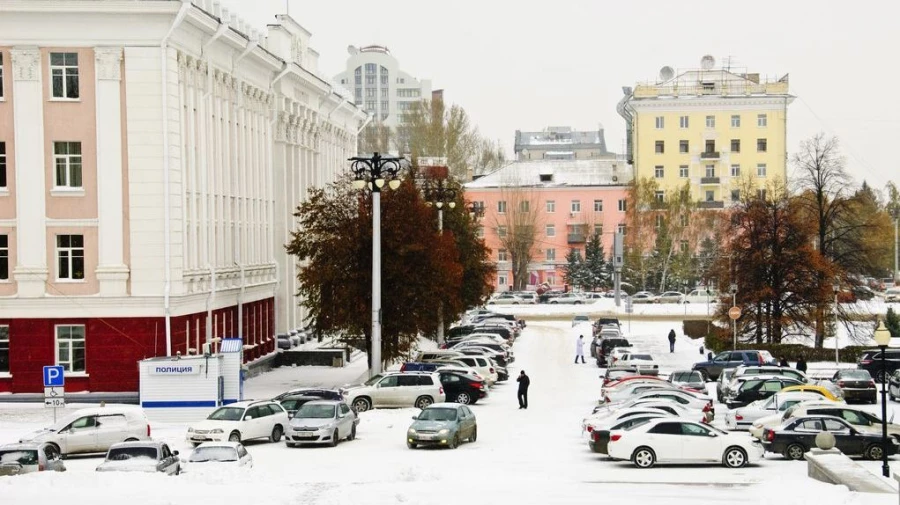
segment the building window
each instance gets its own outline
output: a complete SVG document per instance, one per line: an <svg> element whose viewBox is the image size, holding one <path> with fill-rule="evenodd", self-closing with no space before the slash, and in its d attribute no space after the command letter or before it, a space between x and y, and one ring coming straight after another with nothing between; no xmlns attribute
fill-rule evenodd
<svg viewBox="0 0 900 505"><path fill-rule="evenodd" d="M549 213L554 213L555 211L555 201L553 200L547 200L545 206L546 204L546 212Z"/></svg>
<svg viewBox="0 0 900 505"><path fill-rule="evenodd" d="M655 178L663 178L664 176L664 167L662 166L655 166L654 172Z"/></svg>
<svg viewBox="0 0 900 505"><path fill-rule="evenodd" d="M361 86L362 84L362 79L361 75L357 74L355 77L355 83L357 86Z"/></svg>
<svg viewBox="0 0 900 505"><path fill-rule="evenodd" d="M367 87L374 87L376 84L376 76L374 75L366 75L365 78L365 83Z"/></svg>
<svg viewBox="0 0 900 505"><path fill-rule="evenodd" d="M50 63L52 90L52 98L79 99L79 84L78 53L50 53Z"/></svg>
<svg viewBox="0 0 900 505"><path fill-rule="evenodd" d="M738 202L740 199L740 190L734 189L732 190L731 191L731 200L734 202Z"/></svg>
<svg viewBox="0 0 900 505"><path fill-rule="evenodd" d="M602 212L603 210L603 200L594 200L594 205L593 203L594 211L595 212Z"/></svg>
<svg viewBox="0 0 900 505"><path fill-rule="evenodd" d="M595 224L594 227L594 235L601 236L603 233L603 225L601 224Z"/></svg>
<svg viewBox="0 0 900 505"><path fill-rule="evenodd" d="M498 252L498 261L500 262L504 262L508 261L507 253L507 249L499 249Z"/></svg>
<svg viewBox="0 0 900 505"><path fill-rule="evenodd" d="M731 152L734 153L740 153L740 140L738 139L731 139Z"/></svg>
<svg viewBox="0 0 900 505"><path fill-rule="evenodd" d="M572 200L571 203L571 212L575 213L576 212L580 212L581 210L580 200Z"/></svg>
<svg viewBox="0 0 900 505"><path fill-rule="evenodd" d="M506 201L498 201L497 204L497 212L500 214L505 214L507 209L507 205Z"/></svg>
<svg viewBox="0 0 900 505"><path fill-rule="evenodd" d="M688 153L689 151L689 141L687 140L680 140L679 143L679 152L682 153Z"/></svg>
<svg viewBox="0 0 900 505"><path fill-rule="evenodd" d="M706 127L709 128L715 128L715 116L706 116L705 121L706 119Z"/></svg>
<svg viewBox="0 0 900 505"><path fill-rule="evenodd" d="M0 326L0 373L8 373L10 369L9 368L9 327L4 325L5 326Z"/></svg>
<svg viewBox="0 0 900 505"><path fill-rule="evenodd" d="M763 138L761 139L757 139L757 152L763 153L767 152L767 139Z"/></svg>
<svg viewBox="0 0 900 505"><path fill-rule="evenodd" d="M664 141L655 141L655 153L659 154L663 154L664 152Z"/></svg>
<svg viewBox="0 0 900 505"><path fill-rule="evenodd" d="M715 165L706 165L705 170L705 177L710 178L715 177Z"/></svg>
<svg viewBox="0 0 900 505"><path fill-rule="evenodd" d="M520 212L526 213L529 212L530 208L530 202L527 200L525 200L520 202L519 208Z"/></svg>
<svg viewBox="0 0 900 505"><path fill-rule="evenodd" d="M8 280L9 270L9 250L8 235L0 235L0 281Z"/></svg>
<svg viewBox="0 0 900 505"><path fill-rule="evenodd" d="M664 129L664 117L662 116L657 116L655 119L655 123L656 129Z"/></svg>
<svg viewBox="0 0 900 505"><path fill-rule="evenodd" d="M689 222L689 218L687 214L681 214L680 217L680 223L682 227L687 227Z"/></svg>
<svg viewBox="0 0 900 505"><path fill-rule="evenodd" d="M389 101L381 101L381 111L385 111L385 112L389 110Z"/></svg>
<svg viewBox="0 0 900 505"><path fill-rule="evenodd" d="M758 114L757 119L758 128L759 127L767 127L767 114Z"/></svg>
<svg viewBox="0 0 900 505"><path fill-rule="evenodd" d="M477 226L476 235L477 237L483 239L484 237L484 228L483 226L479 226L478 228Z"/></svg>
<svg viewBox="0 0 900 505"><path fill-rule="evenodd" d="M375 113L374 112L376 108L376 101L374 100L367 100L365 103L365 107L367 111L371 112Z"/></svg>
<svg viewBox="0 0 900 505"><path fill-rule="evenodd" d="M0 142L0 188L7 188L7 170L6 153L6 149L5 142Z"/></svg>
<svg viewBox="0 0 900 505"><path fill-rule="evenodd" d="M374 98L376 97L377 89L375 88L366 88L365 92L366 98Z"/></svg>
<svg viewBox="0 0 900 505"><path fill-rule="evenodd" d="M551 224L547 224L545 227L545 235L548 237L555 237L555 225Z"/></svg>
<svg viewBox="0 0 900 505"><path fill-rule="evenodd" d="M658 213L655 217L655 226L657 230L661 229L663 227L664 223L664 219L663 215L659 214Z"/></svg>
<svg viewBox="0 0 900 505"><path fill-rule="evenodd" d="M4 96L3 91L4 90L3 83L3 62L2 53L0 53L0 98L1 100Z"/></svg>
<svg viewBox="0 0 900 505"><path fill-rule="evenodd" d="M757 176L760 177L766 177L767 172L767 168L766 164L762 163L761 164L757 164Z"/></svg>
<svg viewBox="0 0 900 505"><path fill-rule="evenodd" d="M663 203L664 201L664 191L655 191L654 195L656 202Z"/></svg>
<svg viewBox="0 0 900 505"><path fill-rule="evenodd" d="M58 266L57 279L62 280L84 280L84 239L83 235L57 235L57 250Z"/></svg>
<svg viewBox="0 0 900 505"><path fill-rule="evenodd" d="M617 233L624 235L626 234L626 225L624 224L618 224L617 229Z"/></svg>
<svg viewBox="0 0 900 505"><path fill-rule="evenodd" d="M740 177L740 165L738 164L734 164L732 165L731 166L731 176L734 177Z"/></svg>
<svg viewBox="0 0 900 505"><path fill-rule="evenodd" d="M498 274L498 286L506 286L508 283L508 278L506 273L500 273L502 274Z"/></svg>
<svg viewBox="0 0 900 505"><path fill-rule="evenodd" d="M681 240L680 243L680 250L682 253L686 253L688 251L689 245L688 241L686 240Z"/></svg>
<svg viewBox="0 0 900 505"><path fill-rule="evenodd" d="M56 329L57 365L62 365L65 371L70 372L82 373L86 371L85 362L85 325L58 325Z"/></svg>
<svg viewBox="0 0 900 505"><path fill-rule="evenodd" d="M685 129L689 128L689 116L680 116L679 120L680 126L680 128Z"/></svg>
<svg viewBox="0 0 900 505"><path fill-rule="evenodd" d="M758 189L757 192L757 198L761 200L766 200L766 198L767 194L766 189Z"/></svg>
<svg viewBox="0 0 900 505"><path fill-rule="evenodd" d="M705 146L705 152L709 153L713 153L716 152L715 141L716 140L707 140Z"/></svg>
<svg viewBox="0 0 900 505"><path fill-rule="evenodd" d="M714 191L708 189L705 193L705 201L708 202L713 202L714 200Z"/></svg>
<svg viewBox="0 0 900 505"><path fill-rule="evenodd" d="M507 237L507 227L505 226L498 226L497 233L498 231L498 237L503 238Z"/></svg>
<svg viewBox="0 0 900 505"><path fill-rule="evenodd" d="M627 208L627 200L623 199L619 199L621 200L618 200L618 211L621 212L626 212Z"/></svg>
<svg viewBox="0 0 900 505"><path fill-rule="evenodd" d="M681 165L679 168L679 177L684 178L688 178L689 176L689 167L686 165Z"/></svg>
<svg viewBox="0 0 900 505"><path fill-rule="evenodd" d="M374 63L366 63L365 66L365 70L366 74L372 74L376 73L377 69L377 65Z"/></svg>
<svg viewBox="0 0 900 505"><path fill-rule="evenodd" d="M555 261L556 257L554 248L549 248L547 249L546 250L546 260L551 261Z"/></svg>
<svg viewBox="0 0 900 505"><path fill-rule="evenodd" d="M384 87L382 87L380 91L380 98L383 100L387 100L389 97L389 92L388 88Z"/></svg>
<svg viewBox="0 0 900 505"><path fill-rule="evenodd" d="M740 127L741 125L741 119L740 115L731 115L731 127L736 128Z"/></svg>

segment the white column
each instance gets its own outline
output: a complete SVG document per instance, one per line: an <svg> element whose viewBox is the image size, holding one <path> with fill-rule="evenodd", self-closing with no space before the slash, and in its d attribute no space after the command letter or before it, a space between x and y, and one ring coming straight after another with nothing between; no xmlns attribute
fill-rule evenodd
<svg viewBox="0 0 900 505"><path fill-rule="evenodd" d="M124 261L124 230L121 103L121 73L122 47L96 47L95 51L96 69L96 103L98 210L98 266L96 272L101 296L127 296L128 267Z"/></svg>
<svg viewBox="0 0 900 505"><path fill-rule="evenodd" d="M38 47L16 47L11 50L14 98L13 103L15 139L16 199L17 227L16 232L17 264L13 272L18 288L18 297L42 297L45 293L45 283L48 279L45 204L46 183L45 176L42 83L41 74L41 56Z"/></svg>

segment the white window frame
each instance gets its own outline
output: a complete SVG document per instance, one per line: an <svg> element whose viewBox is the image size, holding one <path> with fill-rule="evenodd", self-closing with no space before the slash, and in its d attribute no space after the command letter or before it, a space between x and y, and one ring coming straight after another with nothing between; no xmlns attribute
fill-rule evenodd
<svg viewBox="0 0 900 505"><path fill-rule="evenodd" d="M593 206L594 208L594 212L603 212L603 200L601 199L599 200L595 199L594 202Z"/></svg>
<svg viewBox="0 0 900 505"><path fill-rule="evenodd" d="M59 282L85 282L85 259L84 234L61 234L56 236L56 257L57 261L56 268L56 280ZM60 277L60 262L67 261L68 277ZM81 277L75 277L75 259L80 257L81 261ZM73 237L80 237L82 246L78 247L71 245ZM69 237L69 246L60 246L60 240L64 237ZM75 255L80 251L80 256ZM62 257L65 252L65 258Z"/></svg>
<svg viewBox="0 0 900 505"><path fill-rule="evenodd" d="M731 193L731 201L736 202L740 200L740 191L738 190L732 190Z"/></svg>
<svg viewBox="0 0 900 505"><path fill-rule="evenodd" d="M685 154L690 152L690 145L689 140L687 140L681 139L683 140L679 140L679 153L681 154Z"/></svg>
<svg viewBox="0 0 900 505"><path fill-rule="evenodd" d="M716 119L714 115L708 115L705 117L706 127L709 128L715 128Z"/></svg>
<svg viewBox="0 0 900 505"><path fill-rule="evenodd" d="M476 230L476 234L477 238L483 239L484 237L484 227L482 226L478 226Z"/></svg>
<svg viewBox="0 0 900 505"><path fill-rule="evenodd" d="M507 262L508 260L508 253L506 249L498 249L498 262Z"/></svg>
<svg viewBox="0 0 900 505"><path fill-rule="evenodd" d="M687 165L681 165L679 168L679 177L682 178L688 178L689 176L689 166Z"/></svg>
<svg viewBox="0 0 900 505"><path fill-rule="evenodd" d="M679 119L679 124L681 129L688 129L689 127L689 116L680 116Z"/></svg>
<svg viewBox="0 0 900 505"><path fill-rule="evenodd" d="M504 286L508 285L508 278L506 273L499 273L498 276L498 286Z"/></svg>
<svg viewBox="0 0 900 505"><path fill-rule="evenodd" d="M507 209L507 202L505 201L498 201L497 204L497 210L498 214L505 214Z"/></svg>
<svg viewBox="0 0 900 505"><path fill-rule="evenodd" d="M739 115L731 115L731 127L734 128L739 128L741 125L741 116Z"/></svg>
<svg viewBox="0 0 900 505"><path fill-rule="evenodd" d="M626 212L627 210L627 200L623 199L619 199L621 200L618 200L618 211L621 212Z"/></svg>
<svg viewBox="0 0 900 505"><path fill-rule="evenodd" d="M655 125L656 129L664 129L665 125L664 116L656 116L655 119Z"/></svg>
<svg viewBox="0 0 900 505"><path fill-rule="evenodd" d="M548 213L554 213L555 211L555 201L553 200L547 200L545 205L547 214Z"/></svg>
<svg viewBox="0 0 900 505"><path fill-rule="evenodd" d="M740 177L740 164L732 164L730 169L731 171L731 177Z"/></svg>
<svg viewBox="0 0 900 505"><path fill-rule="evenodd" d="M757 152L760 153L764 153L768 152L768 145L767 138L758 138L757 141ZM760 147L764 147L761 151Z"/></svg>
<svg viewBox="0 0 900 505"><path fill-rule="evenodd" d="M621 223L617 225L617 233L624 235L625 235L627 230L626 225L627 224Z"/></svg>
<svg viewBox="0 0 900 505"><path fill-rule="evenodd" d="M705 166L705 177L709 178L714 177L716 177L715 172L715 165L709 164Z"/></svg>
<svg viewBox="0 0 900 505"><path fill-rule="evenodd" d="M50 71L50 79L48 79L50 88L50 96L52 100L80 100L80 80L78 58L78 52L67 51L69 52L53 52L49 53ZM57 78L61 79L61 95L56 95L56 88L53 83ZM68 84L68 80L73 77L78 81L74 91L70 90ZM53 64L53 56L63 54L63 64ZM65 61L68 55L75 55L75 61L74 66Z"/></svg>
<svg viewBox="0 0 900 505"><path fill-rule="evenodd" d="M766 200L767 194L767 190L764 188L761 188L757 189L757 198L761 200Z"/></svg>
<svg viewBox="0 0 900 505"><path fill-rule="evenodd" d="M761 128L763 128L767 127L767 114L763 113L757 115L757 126Z"/></svg>
<svg viewBox="0 0 900 505"><path fill-rule="evenodd" d="M548 224L546 225L545 226L545 235L548 237L554 237L556 236L555 229L555 225L553 224Z"/></svg>
<svg viewBox="0 0 900 505"><path fill-rule="evenodd" d="M764 163L761 163L757 164L757 177L758 177L762 178L767 177L767 165Z"/></svg>
<svg viewBox="0 0 900 505"><path fill-rule="evenodd" d="M706 190L705 193L705 202L714 202L715 200L715 191L713 190Z"/></svg>
<svg viewBox="0 0 900 505"><path fill-rule="evenodd" d="M660 190L656 190L658 191L655 191L654 196L656 202L663 203L665 199L665 192Z"/></svg>
<svg viewBox="0 0 900 505"><path fill-rule="evenodd" d="M654 175L656 179L664 178L664 166L660 165L656 165L654 169Z"/></svg>
<svg viewBox="0 0 900 505"><path fill-rule="evenodd" d="M525 213L529 212L530 208L530 203L528 200L525 200L521 201L519 207L520 207L519 211Z"/></svg>
<svg viewBox="0 0 900 505"><path fill-rule="evenodd" d="M497 227L498 238L499 237L504 239L507 235L507 231L508 233L507 227L503 225Z"/></svg>
<svg viewBox="0 0 900 505"><path fill-rule="evenodd" d="M54 167L53 171L54 183L54 189L70 190L73 189L83 190L83 158L81 142L75 141L53 141L54 155ZM72 153L77 148L78 154ZM76 174L78 179L76 186Z"/></svg>
<svg viewBox="0 0 900 505"><path fill-rule="evenodd" d="M572 200L570 206L570 212L576 213L577 212L581 212L581 209L580 200Z"/></svg>
<svg viewBox="0 0 900 505"><path fill-rule="evenodd" d="M547 248L545 252L546 260L549 261L556 261L555 248Z"/></svg>
<svg viewBox="0 0 900 505"><path fill-rule="evenodd" d="M663 140L656 140L654 146L654 150L655 154L665 154L665 141Z"/></svg>
<svg viewBox="0 0 900 505"><path fill-rule="evenodd" d="M65 371L71 374L85 374L87 370L86 367L86 327L82 324L63 324L59 325L55 325L54 331L55 349L55 361L57 365L63 366ZM79 342L81 343L81 349L83 356L83 369L75 369L74 349L78 346L72 345ZM68 359L65 360L61 359L61 350L65 341L67 343L68 353ZM81 332L80 339L77 335L72 337L72 330L80 327ZM68 331L68 336L61 337L61 330Z"/></svg>
<svg viewBox="0 0 900 505"><path fill-rule="evenodd" d="M594 235L598 235L602 236L603 234L603 225L601 224L596 224L594 225L594 229L593 231Z"/></svg>

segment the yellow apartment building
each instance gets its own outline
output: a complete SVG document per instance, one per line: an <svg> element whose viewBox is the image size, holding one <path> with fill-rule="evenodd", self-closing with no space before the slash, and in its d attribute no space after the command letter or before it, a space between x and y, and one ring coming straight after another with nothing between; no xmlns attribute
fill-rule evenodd
<svg viewBox="0 0 900 505"><path fill-rule="evenodd" d="M794 97L789 94L787 75L772 79L761 78L759 73L738 72L728 68L716 68L713 58L707 55L701 62L701 69L677 71L664 66L656 83L637 84L634 89L623 88L625 95L617 110L625 118L628 137L627 155L633 164L635 179L652 178L659 184L658 198L689 181L692 195L699 203L699 208L714 209L723 208L738 200L741 181L750 181L758 191L764 191L767 182L777 179L786 180L786 143L787 109Z"/></svg>

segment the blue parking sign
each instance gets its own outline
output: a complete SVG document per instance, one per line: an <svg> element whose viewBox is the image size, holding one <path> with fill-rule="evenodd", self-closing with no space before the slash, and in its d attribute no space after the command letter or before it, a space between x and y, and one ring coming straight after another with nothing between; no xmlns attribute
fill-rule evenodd
<svg viewBox="0 0 900 505"><path fill-rule="evenodd" d="M60 387L64 386L64 370L63 366L43 366L43 379L44 387Z"/></svg>

